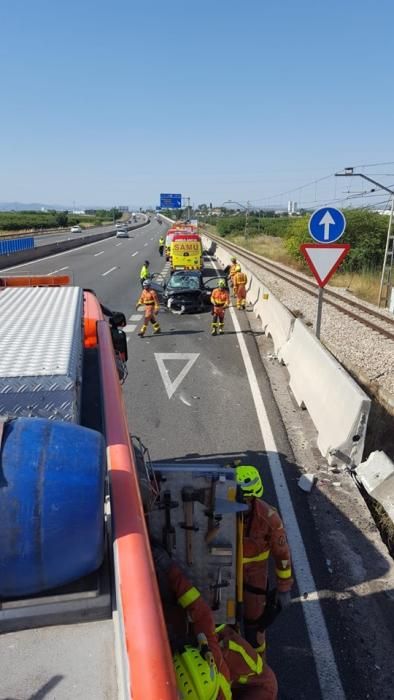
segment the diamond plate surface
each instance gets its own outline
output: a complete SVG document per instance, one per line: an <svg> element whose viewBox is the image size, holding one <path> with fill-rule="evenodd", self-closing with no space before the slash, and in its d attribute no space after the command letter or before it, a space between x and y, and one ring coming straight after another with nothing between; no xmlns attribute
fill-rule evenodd
<svg viewBox="0 0 394 700"><path fill-rule="evenodd" d="M0 292L0 413L15 416L37 416L77 421L79 416L79 401L82 367L82 314L83 294L81 289L75 287L43 288L10 288Z"/></svg>

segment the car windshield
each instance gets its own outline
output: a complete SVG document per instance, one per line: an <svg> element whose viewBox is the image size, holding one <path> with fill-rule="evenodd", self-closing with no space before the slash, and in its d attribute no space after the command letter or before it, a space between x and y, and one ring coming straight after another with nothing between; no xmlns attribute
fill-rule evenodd
<svg viewBox="0 0 394 700"><path fill-rule="evenodd" d="M180 288L185 289L196 290L200 288L200 283L198 275L194 275L174 274L170 279L168 283L167 288L172 289L178 289Z"/></svg>

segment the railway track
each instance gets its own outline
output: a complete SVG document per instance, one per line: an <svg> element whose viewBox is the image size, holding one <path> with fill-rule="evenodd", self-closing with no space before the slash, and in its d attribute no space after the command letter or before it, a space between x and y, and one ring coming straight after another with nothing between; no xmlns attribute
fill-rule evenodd
<svg viewBox="0 0 394 700"><path fill-rule="evenodd" d="M377 310L372 309L358 301L348 299L339 293L325 287L324 303L331 306L367 327L389 339L394 341L394 321ZM317 298L318 290L313 280L308 280L305 276L278 263L272 261L258 254L247 250L238 245L225 240L209 232L208 236L216 243L257 265L261 268L310 295ZM380 324L375 321L380 320Z"/></svg>

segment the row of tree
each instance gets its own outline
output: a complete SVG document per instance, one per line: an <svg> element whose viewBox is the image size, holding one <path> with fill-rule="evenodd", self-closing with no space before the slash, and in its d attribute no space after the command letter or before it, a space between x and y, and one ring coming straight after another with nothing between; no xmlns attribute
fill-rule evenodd
<svg viewBox="0 0 394 700"><path fill-rule="evenodd" d="M351 250L342 267L350 271L371 271L381 268L384 254L387 234L388 218L377 213L362 209L349 209L344 212L347 220L347 228L340 242L351 243ZM308 222L309 216L295 217L264 217L251 214L248 218L248 225L247 230L248 236L255 237L261 235L277 236L284 238L284 244L286 249L292 257L303 262L304 259L299 250L301 243L312 242L308 230ZM245 214L237 216L219 218L216 224L219 235L226 237L243 235L245 230Z"/></svg>
<svg viewBox="0 0 394 700"><path fill-rule="evenodd" d="M9 212L0 212L0 230L10 231L33 230L41 230L57 228L64 228L82 223L87 224L99 225L103 221L117 220L122 217L122 213L116 209L110 210L99 210L93 215L88 216L84 215L77 215L64 211L39 212L35 211Z"/></svg>

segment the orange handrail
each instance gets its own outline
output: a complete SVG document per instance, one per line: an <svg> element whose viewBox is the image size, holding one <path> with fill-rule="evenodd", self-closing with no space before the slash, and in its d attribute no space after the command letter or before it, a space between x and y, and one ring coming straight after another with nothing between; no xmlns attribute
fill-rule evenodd
<svg viewBox="0 0 394 700"><path fill-rule="evenodd" d="M72 284L72 279L71 275L59 275L55 276L37 275L31 276L0 276L0 287L14 287L37 286L66 286Z"/></svg>
<svg viewBox="0 0 394 700"><path fill-rule="evenodd" d="M100 304L92 292L84 291L84 348L93 348L97 346L97 321L104 319Z"/></svg>
<svg viewBox="0 0 394 700"><path fill-rule="evenodd" d="M131 447L123 399L118 379L109 327L105 321L97 321L97 330L104 399L104 414L107 445L107 456L110 473L112 510L114 522L114 536L118 567L117 575L121 600L120 605L123 619L124 641L127 657L130 699L135 700L177 700L178 696L169 644L149 544L133 451Z"/></svg>

